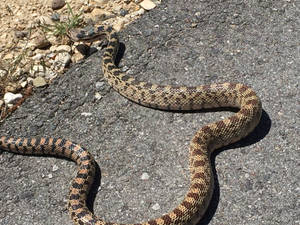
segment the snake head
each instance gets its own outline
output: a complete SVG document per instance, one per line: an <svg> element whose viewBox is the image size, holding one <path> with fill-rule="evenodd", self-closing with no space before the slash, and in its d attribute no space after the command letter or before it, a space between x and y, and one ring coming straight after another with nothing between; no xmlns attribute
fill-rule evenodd
<svg viewBox="0 0 300 225"><path fill-rule="evenodd" d="M103 26L97 27L99 28L95 28L92 26L88 26L84 28L82 28L72 29L67 32L68 37L73 41L75 42L79 42L79 41L91 43L97 40L101 40L106 39L106 33L108 28L104 28Z"/></svg>

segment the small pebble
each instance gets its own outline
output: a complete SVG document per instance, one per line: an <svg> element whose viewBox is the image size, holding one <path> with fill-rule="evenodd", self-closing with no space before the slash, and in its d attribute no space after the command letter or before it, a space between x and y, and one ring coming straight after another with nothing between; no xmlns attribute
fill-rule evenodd
<svg viewBox="0 0 300 225"><path fill-rule="evenodd" d="M156 211L160 209L160 205L157 203L155 203L151 208Z"/></svg>
<svg viewBox="0 0 300 225"><path fill-rule="evenodd" d="M26 81L24 81L20 83L21 87L24 88L27 86L28 82Z"/></svg>
<svg viewBox="0 0 300 225"><path fill-rule="evenodd" d="M42 87L46 85L47 84L44 78L42 77L35 77L37 78L33 79L33 85L36 87Z"/></svg>
<svg viewBox="0 0 300 225"><path fill-rule="evenodd" d="M97 82L96 81L95 87L96 85L96 90L101 90L104 86L105 82L99 82L101 81Z"/></svg>
<svg viewBox="0 0 300 225"><path fill-rule="evenodd" d="M57 10L60 9L65 6L66 2L63 0L53 0L52 3L51 7L52 7L53 10Z"/></svg>
<svg viewBox="0 0 300 225"><path fill-rule="evenodd" d="M35 65L31 67L33 68L29 71L31 72L29 73L34 74L44 71L44 66L40 65Z"/></svg>
<svg viewBox="0 0 300 225"><path fill-rule="evenodd" d="M154 3L150 0L145 0L140 3L141 7L145 9L146 10L150 10L156 7L155 3Z"/></svg>
<svg viewBox="0 0 300 225"><path fill-rule="evenodd" d="M22 98L23 96L23 95L19 93L18 94L10 93L12 92L7 92L6 94L5 92L4 99L5 104L12 104L16 101Z"/></svg>
<svg viewBox="0 0 300 225"><path fill-rule="evenodd" d="M99 100L102 98L102 95L98 92L95 93L95 97L98 101Z"/></svg>
<svg viewBox="0 0 300 225"><path fill-rule="evenodd" d="M40 49L44 49L49 47L50 45L51 47L51 44L45 37L41 36L39 37L34 40L34 44L35 48Z"/></svg>
<svg viewBox="0 0 300 225"><path fill-rule="evenodd" d="M87 116L92 116L92 113L84 112L82 112L81 115L84 116L89 117Z"/></svg>
<svg viewBox="0 0 300 225"><path fill-rule="evenodd" d="M55 59L55 65L57 65L59 67L64 68L68 66L70 64L71 60L71 55L67 52L62 52L58 53Z"/></svg>
<svg viewBox="0 0 300 225"><path fill-rule="evenodd" d="M141 177L142 180L148 180L150 176L149 175L148 173L143 173Z"/></svg>
<svg viewBox="0 0 300 225"><path fill-rule="evenodd" d="M201 12L196 12L194 15L198 18L200 18L201 14Z"/></svg>
<svg viewBox="0 0 300 225"><path fill-rule="evenodd" d="M54 172L58 170L60 168L56 165L53 165L52 171Z"/></svg>

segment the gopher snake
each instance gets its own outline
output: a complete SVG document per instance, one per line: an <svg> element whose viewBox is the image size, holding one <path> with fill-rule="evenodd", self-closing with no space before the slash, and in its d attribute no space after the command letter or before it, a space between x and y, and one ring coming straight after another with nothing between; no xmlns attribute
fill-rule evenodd
<svg viewBox="0 0 300 225"><path fill-rule="evenodd" d="M145 82L141 82L121 72L114 64L119 44L116 32L112 28L102 26L90 32L82 31L71 34L72 39L87 41L99 38L105 35L108 42L102 59L102 69L105 77L110 85L123 96L139 104L153 108L172 110L194 110L207 108L228 107L237 107L241 109L232 116L221 121L209 124L201 128L192 139L190 146L190 187L183 200L176 208L159 218L140 223L144 225L172 225L195 224L204 214L210 201L213 190L213 177L210 164L210 155L213 150L237 141L249 134L257 125L260 119L262 110L260 100L252 89L242 84L227 83L206 85L193 87L181 87L157 85ZM72 183L70 190L68 208L74 223L78 225L118 225L114 223L106 222L95 216L86 206L86 199L95 174L95 162L91 154L86 150L78 145L64 139L46 138L23 138L1 137L0 144L2 149L16 153L27 154L52 155L66 157L76 162L78 166L78 172Z"/></svg>

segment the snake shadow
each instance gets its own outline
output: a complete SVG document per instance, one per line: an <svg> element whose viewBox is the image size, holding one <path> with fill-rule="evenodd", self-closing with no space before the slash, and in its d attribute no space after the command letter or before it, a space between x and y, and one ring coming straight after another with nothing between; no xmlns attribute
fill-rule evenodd
<svg viewBox="0 0 300 225"><path fill-rule="evenodd" d="M97 162L95 164L95 177L90 189L89 193L88 194L86 204L89 210L93 213L94 213L94 204L99 188L101 184L101 170Z"/></svg>
<svg viewBox="0 0 300 225"><path fill-rule="evenodd" d="M258 142L264 138L269 132L271 127L271 120L268 114L263 110L261 119L257 127L246 137L239 141L235 143L216 150L211 156L211 161L212 169L214 177L214 189L212 198L210 203L206 212L202 218L198 223L198 225L208 225L212 219L217 209L219 203L220 197L220 188L215 165L215 160L218 154L226 150L238 148L248 146ZM87 205L91 212L95 212L93 208L95 199L101 184L101 172L100 168L98 164L96 164L96 171L95 178L90 190L87 200ZM218 109L213 111L219 111ZM225 109L220 109L223 110Z"/></svg>
<svg viewBox="0 0 300 225"><path fill-rule="evenodd" d="M212 198L207 210L203 217L198 223L197 225L208 225L212 219L217 209L220 199L220 188L217 174L215 165L215 161L218 154L226 150L249 146L260 141L261 140L268 134L271 128L272 122L269 116L265 110L263 110L262 113L261 119L258 125L257 126L249 135L237 142L216 150L212 153L211 158L211 164L214 177L214 189Z"/></svg>
<svg viewBox="0 0 300 225"><path fill-rule="evenodd" d="M96 163L95 178L92 185L90 189L90 191L87 197L87 203L86 201L87 206L92 213L94 213L94 204L99 188L101 184L101 170L97 162ZM124 43L120 42L118 52L115 59L115 64L118 65L123 57L124 56L125 50L126 48ZM86 46L83 46L85 53L82 53L87 57L88 57L98 51L97 50L97 49L92 47L90 48ZM102 48L104 48L105 47L107 43L102 44Z"/></svg>

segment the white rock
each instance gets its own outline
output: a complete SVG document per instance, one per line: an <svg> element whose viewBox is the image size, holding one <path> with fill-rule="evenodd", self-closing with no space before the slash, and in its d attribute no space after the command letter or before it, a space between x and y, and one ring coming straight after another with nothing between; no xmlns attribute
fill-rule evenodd
<svg viewBox="0 0 300 225"><path fill-rule="evenodd" d="M95 93L95 97L98 101L99 100L102 98L102 95L98 92Z"/></svg>
<svg viewBox="0 0 300 225"><path fill-rule="evenodd" d="M157 203L156 203L151 207L153 210L157 210L156 211L160 209L160 205Z"/></svg>
<svg viewBox="0 0 300 225"><path fill-rule="evenodd" d="M21 84L21 87L25 88L27 86L28 82L26 81L22 81L24 82L21 82L20 86Z"/></svg>
<svg viewBox="0 0 300 225"><path fill-rule="evenodd" d="M92 113L84 112L82 112L81 115L84 116L89 117L87 116L92 116Z"/></svg>
<svg viewBox="0 0 300 225"><path fill-rule="evenodd" d="M6 94L5 92L4 99L5 104L11 104L18 100L19 99L23 97L23 95L19 93L18 94L10 93L12 92L7 92Z"/></svg>
<svg viewBox="0 0 300 225"><path fill-rule="evenodd" d="M54 172L58 170L60 168L56 165L53 165L52 170Z"/></svg>
<svg viewBox="0 0 300 225"><path fill-rule="evenodd" d="M43 75L45 72L45 67L41 65L34 65L29 71L29 73L33 76L39 75Z"/></svg>
<svg viewBox="0 0 300 225"><path fill-rule="evenodd" d="M103 89L103 87L105 83L106 82L98 81L98 83L97 81L95 85L97 90L100 90L102 87Z"/></svg>
<svg viewBox="0 0 300 225"><path fill-rule="evenodd" d="M141 2L140 5L140 6L146 10L150 10L156 7L155 3L154 3L150 0L145 0Z"/></svg>
<svg viewBox="0 0 300 225"><path fill-rule="evenodd" d="M60 67L64 68L68 66L71 61L71 55L69 53L65 52L61 52L59 53L58 53L55 59L55 66L56 64L59 68Z"/></svg>
<svg viewBox="0 0 300 225"><path fill-rule="evenodd" d="M141 177L142 180L148 180L150 176L149 175L148 173L143 173Z"/></svg>

